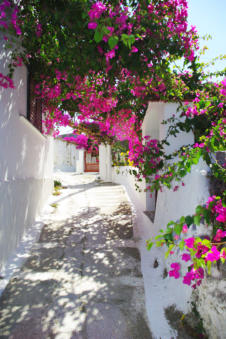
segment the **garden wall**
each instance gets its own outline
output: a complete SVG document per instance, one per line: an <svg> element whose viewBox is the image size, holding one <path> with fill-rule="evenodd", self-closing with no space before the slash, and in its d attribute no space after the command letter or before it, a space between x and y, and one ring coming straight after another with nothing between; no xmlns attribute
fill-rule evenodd
<svg viewBox="0 0 226 339"><path fill-rule="evenodd" d="M16 69L14 76L14 81L15 89L6 89L0 86L0 194L0 268L5 264L18 245L25 232L31 227L46 201L52 190L53 184L52 176L53 162L53 142L52 137L45 137L26 119L27 113L27 69L23 66ZM7 65L10 59L10 53L7 54L0 44L0 72L7 75Z"/></svg>

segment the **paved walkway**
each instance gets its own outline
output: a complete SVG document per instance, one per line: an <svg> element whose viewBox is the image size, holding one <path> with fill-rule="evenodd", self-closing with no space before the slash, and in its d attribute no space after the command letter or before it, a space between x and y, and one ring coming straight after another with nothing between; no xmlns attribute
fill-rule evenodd
<svg viewBox="0 0 226 339"><path fill-rule="evenodd" d="M95 175L79 175L64 173L57 176L67 188L62 190L62 194L55 198L58 205L54 212L46 216L45 224L38 242L33 246L30 257L23 266L19 274L11 279L0 299L0 338L23 339L55 338L60 339L150 339L151 335L145 318L144 303L144 291L142 275L140 269L140 256L133 239L132 216L131 210L124 192L120 185L97 183Z"/></svg>

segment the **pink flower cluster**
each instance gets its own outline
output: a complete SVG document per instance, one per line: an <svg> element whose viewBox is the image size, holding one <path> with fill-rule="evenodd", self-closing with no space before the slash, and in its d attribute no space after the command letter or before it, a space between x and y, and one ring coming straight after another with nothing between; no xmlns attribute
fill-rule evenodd
<svg viewBox="0 0 226 339"><path fill-rule="evenodd" d="M172 263L171 266L172 270L169 271L169 276L171 277L175 277L173 278L178 279L180 276L180 272L179 272L181 267L179 263Z"/></svg>
<svg viewBox="0 0 226 339"><path fill-rule="evenodd" d="M206 208L210 208L209 207L211 203L211 212L214 214L216 214L216 220L221 223L225 224L226 222L226 206L225 208L222 204L222 200L217 198L216 196L212 196L210 197L209 197L207 202L206 203Z"/></svg>
<svg viewBox="0 0 226 339"><path fill-rule="evenodd" d="M167 0L169 1L159 2L150 5L148 1L138 5L136 9L131 13L129 12L129 8L120 1L115 5L104 4L104 2L99 1L93 4L92 5L90 10L88 13L90 20L88 24L88 28L93 30L100 29L101 25L107 27L109 33L105 33L103 36L102 41L107 43L112 34L118 38L119 42L122 35L130 37L131 36L142 29L143 20L151 22L154 20L158 26L158 45L168 39L171 41L177 41L179 48L185 49L185 56L189 61L193 61L195 57L194 49L198 49L197 38L197 33L195 28L193 25L189 31L188 29L187 18L187 0ZM153 64L144 53L143 47L138 48L138 44L142 46L144 39L153 39L152 30L149 27L137 36L130 47L131 51L129 55L132 53L136 53L140 54L140 61L148 67ZM111 50L104 53L102 46L98 45L97 47L101 54L105 54L107 67L107 71L111 69L109 60L115 57L115 52L118 47L117 45ZM167 51L163 50L158 52L155 58L157 59L168 55ZM133 20L130 19L132 13Z"/></svg>
<svg viewBox="0 0 226 339"><path fill-rule="evenodd" d="M72 143L76 144L78 149L88 149L89 145L88 144L88 137L86 135L80 134L80 135L68 137L65 137L64 140L65 140Z"/></svg>
<svg viewBox="0 0 226 339"><path fill-rule="evenodd" d="M202 280L204 277L204 269L200 267L197 269L193 269L195 268L191 266L189 271L186 273L183 279L183 283L190 286L193 281L192 288L195 288L201 284Z"/></svg>
<svg viewBox="0 0 226 339"><path fill-rule="evenodd" d="M224 249L220 251L216 245L211 245L210 240L208 247L206 241L199 240L193 237L189 237L191 238L184 239L185 249L188 251L182 254L182 260L186 262L192 262L196 262L196 260L202 260L206 266L208 262L215 263L221 259L226 260L226 250ZM193 263L188 267L188 271L185 275L183 279L183 283L189 285L193 282L193 288L200 285L204 276L204 270L202 267L194 268L194 263ZM170 266L174 269L169 272L169 276L178 279L180 276L179 271L180 267L180 263L174 263ZM214 239L215 241L219 241L226 236L226 233L219 229Z"/></svg>
<svg viewBox="0 0 226 339"><path fill-rule="evenodd" d="M7 76L4 76L1 72L0 75L0 86L4 87L5 88L14 88L13 80Z"/></svg>
<svg viewBox="0 0 226 339"><path fill-rule="evenodd" d="M96 3L92 4L91 9L88 13L89 16L91 21L89 22L88 27L90 29L96 29L98 25L96 21L96 20L100 18L102 14L107 8L101 1L97 1Z"/></svg>
<svg viewBox="0 0 226 339"><path fill-rule="evenodd" d="M4 1L0 4L0 26L7 30L11 24L15 31L17 35L21 35L22 33L20 26L18 24L17 19L17 15L19 10L17 6L15 5L13 6L14 8L12 9L12 5L10 1L6 0L2 0Z"/></svg>

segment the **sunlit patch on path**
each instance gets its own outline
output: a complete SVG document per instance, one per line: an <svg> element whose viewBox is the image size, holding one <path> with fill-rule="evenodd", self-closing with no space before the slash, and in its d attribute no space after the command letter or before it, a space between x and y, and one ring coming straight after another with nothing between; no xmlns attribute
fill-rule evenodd
<svg viewBox="0 0 226 339"><path fill-rule="evenodd" d="M65 339L69 338L136 339L150 339L151 335L146 320L144 308L144 292L142 275L140 269L140 257L133 238L132 212L124 192L121 186L112 184L102 184L96 181L94 175L77 176L66 173L60 178L67 187L57 199L57 207L54 213L49 214L39 240L33 247L30 256L18 274L12 278L0 299L0 338L16 338L20 339L49 338Z"/></svg>

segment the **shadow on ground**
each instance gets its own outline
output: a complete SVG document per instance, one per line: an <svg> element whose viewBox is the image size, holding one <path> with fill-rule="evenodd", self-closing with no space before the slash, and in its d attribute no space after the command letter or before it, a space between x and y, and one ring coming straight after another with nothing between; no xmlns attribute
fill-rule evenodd
<svg viewBox="0 0 226 339"><path fill-rule="evenodd" d="M123 202L114 212L109 215L100 214L100 209L94 207L85 209L63 221L53 222L44 226L38 243L33 247L31 255L22 268L20 273L11 280L0 299L0 338L23 339L48 338L121 339L150 339L151 335L145 319L143 278L140 269L140 255L132 239L133 233L131 209L127 202Z"/></svg>

